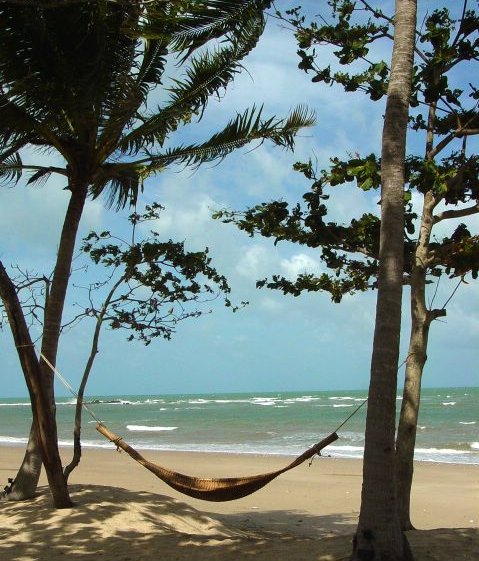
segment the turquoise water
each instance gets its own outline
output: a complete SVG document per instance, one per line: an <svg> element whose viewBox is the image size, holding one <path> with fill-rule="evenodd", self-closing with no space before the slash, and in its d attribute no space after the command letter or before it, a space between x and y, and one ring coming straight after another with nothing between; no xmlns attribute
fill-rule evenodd
<svg viewBox="0 0 479 561"><path fill-rule="evenodd" d="M89 397L89 407L102 422L132 445L141 449L296 455L337 428L366 398L366 390L361 391L260 393L189 395L113 396ZM416 452L416 460L450 463L479 464L479 388L423 389ZM0 445L23 445L28 435L31 419L28 399L0 399ZM362 457L366 409L365 404L339 432L340 440L328 447L325 453L334 457ZM61 444L71 446L75 399L58 398L57 417ZM112 447L110 443L95 431L95 420L84 410L82 441L86 447ZM400 395L396 401L400 409Z"/></svg>

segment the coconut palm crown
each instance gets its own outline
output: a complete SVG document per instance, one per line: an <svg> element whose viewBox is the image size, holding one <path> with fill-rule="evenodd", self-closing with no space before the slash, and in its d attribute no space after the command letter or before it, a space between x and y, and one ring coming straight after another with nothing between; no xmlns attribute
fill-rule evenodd
<svg viewBox="0 0 479 561"><path fill-rule="evenodd" d="M53 172L67 177L69 189L74 189L76 184L87 185L92 196L107 192L110 202L121 206L135 200L145 178L175 163L195 166L222 158L235 149L255 140L271 139L277 145L292 148L295 134L300 127L311 125L314 118L306 108L298 107L287 119L263 118L261 108L251 108L235 116L222 130L201 143L165 148L172 133L201 119L209 98L222 92L242 68L241 62L256 44L264 28L264 10L271 2L255 0L211 0L206 1L148 2L127 2L89 1L50 5L49 3L23 6L4 4L0 10L0 173L3 180L17 182L24 172L30 172L28 184L44 180ZM22 150L27 145L57 151L65 161L65 167L36 166L22 161ZM151 93L158 90L168 78L165 74L170 59L177 64L168 66L170 77L168 87L163 87L159 105L151 111ZM183 76L177 77L179 67Z"/></svg>
<svg viewBox="0 0 479 561"><path fill-rule="evenodd" d="M56 364L62 317L78 229L86 198L104 195L109 203L120 208L136 201L146 178L172 164L197 167L205 162L219 161L234 150L252 141L271 140L274 144L291 149L298 129L313 124L313 115L304 107L298 107L286 118L263 118L261 108L252 107L237 115L221 130L202 142L173 146L170 138L177 130L200 120L211 97L220 96L242 67L241 62L256 44L264 29L264 11L272 2L259 0L143 0L81 0L49 1L0 1L0 181L16 184L27 172L27 185L45 181L53 173L64 176L70 196L63 223L52 280L45 302L40 360L35 353L28 327L14 284L0 260L0 297L4 305L31 399L34 427L31 435L37 438L55 506L59 508L71 506L58 448L52 366ZM22 160L36 153L27 147L55 153L64 165L36 165Z"/></svg>

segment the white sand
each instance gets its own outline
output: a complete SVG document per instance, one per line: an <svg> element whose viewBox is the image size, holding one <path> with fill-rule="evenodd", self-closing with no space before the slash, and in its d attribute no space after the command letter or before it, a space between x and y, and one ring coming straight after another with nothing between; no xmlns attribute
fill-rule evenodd
<svg viewBox="0 0 479 561"><path fill-rule="evenodd" d="M307 463L284 475L250 497L226 503L208 503L179 495L123 453L119 455L115 451L85 450L82 462L71 476L71 493L76 505L73 509L53 510L47 487L42 487L38 497L26 503L0 503L0 557L1 561L59 560L68 555L76 559L100 559L105 561L190 560L215 559L229 561L253 558L258 561L300 560L315 561L336 561L347 559L351 551L351 539L357 520L361 483L361 461L317 458L310 468ZM479 466L420 464L416 467L413 508L413 521L420 530L407 533L417 561L479 561ZM148 458L177 470L201 476L228 476L245 475L273 470L289 461L282 457L176 453L151 453ZM24 450L18 448L0 448L0 475L4 481L15 473ZM64 450L66 460L71 450Z"/></svg>

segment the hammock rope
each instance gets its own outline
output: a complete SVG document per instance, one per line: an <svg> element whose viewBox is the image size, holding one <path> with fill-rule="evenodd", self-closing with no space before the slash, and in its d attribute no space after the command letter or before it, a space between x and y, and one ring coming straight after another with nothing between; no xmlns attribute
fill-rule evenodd
<svg viewBox="0 0 479 561"><path fill-rule="evenodd" d="M254 493L282 474L295 468L316 455L320 455L321 450L339 438L337 432L351 417L355 415L368 400L367 397L332 433L308 449L286 466L278 470L262 474L242 477L214 478L200 478L183 474L169 469L149 461L127 443L119 436L112 432L108 428L81 399L81 405L96 422L96 430L116 446L117 450L122 449L134 460L147 469L172 488L188 496L206 501L221 502L239 499ZM79 396L64 377L40 351L40 356L60 381L78 400Z"/></svg>

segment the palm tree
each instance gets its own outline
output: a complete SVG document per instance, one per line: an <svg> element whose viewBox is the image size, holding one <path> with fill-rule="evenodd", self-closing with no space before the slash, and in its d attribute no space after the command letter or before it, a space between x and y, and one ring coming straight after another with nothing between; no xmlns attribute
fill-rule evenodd
<svg viewBox="0 0 479 561"><path fill-rule="evenodd" d="M314 119L307 109L299 107L286 119L263 118L261 109L251 108L233 118L224 128L202 143L165 147L176 130L201 119L209 98L222 92L241 69L241 62L256 44L264 28L264 11L271 2L259 0L237 0L118 2L99 0L94 2L2 4L0 8L0 178L15 183L26 173L30 174L27 184L45 181L52 173L65 176L70 197L62 228L52 281L45 305L40 353L54 366L56 362L62 316L78 228L87 197L105 196L109 204L120 208L136 201L146 178L173 164L197 167L203 163L222 159L234 150L252 141L270 140L277 145L292 149L298 128L311 125ZM55 506L64 507L71 505L58 451L52 371L45 361L36 357L24 315L12 281L0 262L0 294L6 309L31 398L34 423ZM171 78L162 106L153 112L147 110L151 92L166 80L166 64L171 58L184 70L184 76ZM22 159L28 146L60 155L65 165L49 166L26 163Z"/></svg>
<svg viewBox="0 0 479 561"><path fill-rule="evenodd" d="M403 278L404 176L406 137L414 51L416 22L416 0L396 0L395 33L392 63L383 131L381 173L381 223L377 304L366 427L361 506L352 559L356 561L367 559L384 559L390 561L399 561L411 559L411 552L400 526L397 505L395 474L395 423L397 376L401 318L401 303Z"/></svg>

